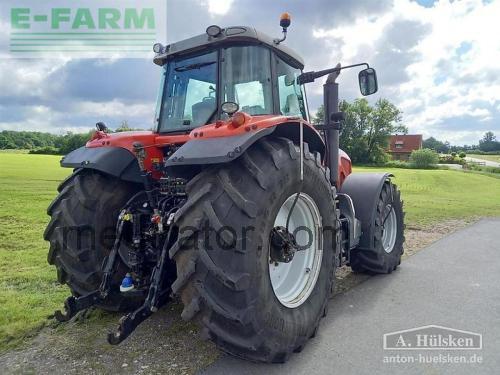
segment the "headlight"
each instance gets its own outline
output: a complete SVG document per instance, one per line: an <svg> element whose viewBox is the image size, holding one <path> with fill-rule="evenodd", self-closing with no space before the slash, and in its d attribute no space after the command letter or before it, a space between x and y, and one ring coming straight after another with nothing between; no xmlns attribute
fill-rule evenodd
<svg viewBox="0 0 500 375"><path fill-rule="evenodd" d="M236 103L232 102L224 102L221 106L221 108L223 112L229 114L227 115L231 115L238 111L239 107L240 106Z"/></svg>
<svg viewBox="0 0 500 375"><path fill-rule="evenodd" d="M212 37L217 37L220 33L221 35L222 30L219 26L215 25L210 25L206 30L207 35L211 36Z"/></svg>

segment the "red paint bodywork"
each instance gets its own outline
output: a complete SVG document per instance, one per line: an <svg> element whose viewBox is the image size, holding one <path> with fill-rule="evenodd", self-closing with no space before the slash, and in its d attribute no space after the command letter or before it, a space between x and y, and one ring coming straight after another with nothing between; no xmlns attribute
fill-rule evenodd
<svg viewBox="0 0 500 375"><path fill-rule="evenodd" d="M231 119L223 121L219 119L217 122L199 127L194 129L188 134L161 134L148 131L139 131L108 134L101 131L96 131L86 145L87 148L104 147L121 147L133 152L133 142L139 142L145 147L146 153L145 168L151 171L153 162L160 162L163 157L162 147L174 144L178 145L194 139L200 139L235 136L247 132L253 132L285 123L293 122L297 124L301 122L306 126L310 127L317 133L316 129L302 118L272 115L252 116L244 113L245 121L241 126L234 125ZM351 172L351 161L347 154L340 149L339 158L339 179L340 185ZM157 178L161 176L156 172L153 172L153 176Z"/></svg>
<svg viewBox="0 0 500 375"><path fill-rule="evenodd" d="M350 158L347 153L346 154L343 150L339 150L339 187L341 186L348 175L352 173L352 163Z"/></svg>

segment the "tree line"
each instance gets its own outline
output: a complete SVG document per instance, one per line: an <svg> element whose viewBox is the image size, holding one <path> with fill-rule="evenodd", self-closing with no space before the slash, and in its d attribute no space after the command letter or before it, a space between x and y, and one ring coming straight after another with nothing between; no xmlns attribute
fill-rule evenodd
<svg viewBox="0 0 500 375"><path fill-rule="evenodd" d="M34 132L28 131L11 131L5 130L0 133L0 149L24 149L34 151L34 153L55 154L66 154L79 147L83 146L90 138L91 133L76 134L69 132L63 135L57 135L49 133Z"/></svg>
<svg viewBox="0 0 500 375"><path fill-rule="evenodd" d="M442 142L432 137L423 140L423 147L434 150L439 153L449 153L456 152L454 153L465 152L473 153L492 152L490 153L500 152L500 142L496 140L496 137L494 133L488 130L483 136L479 143L475 145L451 146L449 142L447 141Z"/></svg>
<svg viewBox="0 0 500 375"><path fill-rule="evenodd" d="M371 107L367 100L363 98L350 103L345 101L340 102L339 109L344 112L345 116L340 137L341 148L348 153L354 163L369 164L382 164L388 160L387 150L389 145L389 136L393 134L407 134L408 130L402 123L402 113L396 106L385 99L380 99ZM462 152L477 153L500 153L500 143L492 131L485 133L482 139L475 145L452 146L448 141L442 142L433 137L423 140L422 148L433 150L439 153L458 153ZM314 124L324 124L324 109L321 105L313 119Z"/></svg>
<svg viewBox="0 0 500 375"><path fill-rule="evenodd" d="M353 100L353 102L341 101L338 108L345 113L345 119L342 124L342 131L340 135L340 144L342 149L348 153L354 163L363 164L384 164L389 158L387 152L390 134L407 134L408 130L402 123L402 112L392 103L385 99L380 99L372 106L365 98ZM84 145L91 138L91 132L79 134L69 132L63 135L58 135L47 133L23 131L19 132L5 130L0 133L0 149L28 149L33 153L56 154L66 154ZM439 153L480 152L500 152L500 143L492 132L486 132L477 145L452 146L446 141L442 142L433 137L428 138L423 141L423 148L434 150ZM324 109L321 105L312 120L313 124L322 124L324 120ZM135 130L128 125L127 121L123 121L115 132Z"/></svg>
<svg viewBox="0 0 500 375"><path fill-rule="evenodd" d="M80 147L84 146L91 137L93 130L86 133L76 133L68 132L64 135L60 135L48 133L31 131L17 131L5 130L0 133L0 149L21 149L30 150L30 153L41 154L49 154L64 155ZM127 122L123 121L121 125L113 131L118 132L136 130L140 130L129 127Z"/></svg>

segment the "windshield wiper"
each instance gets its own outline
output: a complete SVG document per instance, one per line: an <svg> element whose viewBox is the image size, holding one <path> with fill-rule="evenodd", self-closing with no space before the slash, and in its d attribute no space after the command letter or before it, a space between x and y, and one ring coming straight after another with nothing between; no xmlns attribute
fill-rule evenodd
<svg viewBox="0 0 500 375"><path fill-rule="evenodd" d="M177 72L183 72L195 69L199 69L206 66L211 65L216 63L216 61L212 61L208 62L196 63L184 66L178 67L174 69Z"/></svg>

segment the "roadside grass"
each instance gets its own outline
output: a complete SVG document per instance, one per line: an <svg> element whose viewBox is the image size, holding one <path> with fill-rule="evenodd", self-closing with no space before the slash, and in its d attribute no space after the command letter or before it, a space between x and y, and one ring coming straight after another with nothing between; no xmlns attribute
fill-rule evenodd
<svg viewBox="0 0 500 375"><path fill-rule="evenodd" d="M495 162L500 163L500 155L486 155L480 154L482 155L476 154L467 154L467 156L473 158L486 160Z"/></svg>
<svg viewBox="0 0 500 375"><path fill-rule="evenodd" d="M72 171L59 167L59 156L21 154L1 152L0 157L0 352L19 345L27 338L31 337L41 328L49 323L48 316L61 307L69 292L67 288L57 284L55 268L47 264L48 245L43 239L43 233L49 218L46 214L46 208L55 196L57 185ZM411 226L427 226L445 219L500 215L500 179L494 179L484 175L447 170L423 170L392 168L365 168L355 168L355 172L362 171L379 171L386 170L396 176L394 180L400 188L405 202L406 222ZM106 320L117 318L102 314L101 319Z"/></svg>

